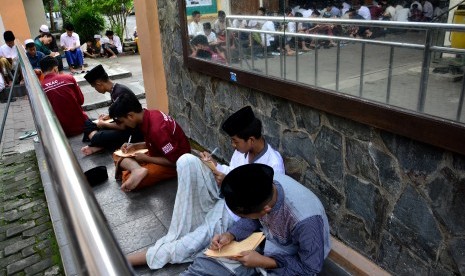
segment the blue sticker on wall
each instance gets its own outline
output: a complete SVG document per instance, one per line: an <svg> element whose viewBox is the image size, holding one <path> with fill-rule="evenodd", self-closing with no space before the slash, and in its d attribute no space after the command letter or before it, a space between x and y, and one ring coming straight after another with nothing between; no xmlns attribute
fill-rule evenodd
<svg viewBox="0 0 465 276"><path fill-rule="evenodd" d="M236 73L232 72L230 72L230 80L234 82L237 82L237 77Z"/></svg>

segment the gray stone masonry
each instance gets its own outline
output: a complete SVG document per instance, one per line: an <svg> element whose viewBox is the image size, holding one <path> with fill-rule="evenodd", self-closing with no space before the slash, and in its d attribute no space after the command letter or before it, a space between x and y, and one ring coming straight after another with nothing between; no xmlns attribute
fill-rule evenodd
<svg viewBox="0 0 465 276"><path fill-rule="evenodd" d="M61 266L60 257L48 211L45 202L44 192L38 172L37 161L33 151L4 157L0 162L0 269L0 275L6 275L21 274L25 275L46 274L45 271L50 271L51 275L64 275Z"/></svg>
<svg viewBox="0 0 465 276"><path fill-rule="evenodd" d="M178 1L158 0L159 16L165 71L170 73L167 83L170 113L180 124L188 136L210 150L219 147L219 157L227 161L233 153L229 140L220 130L221 123L231 114L245 105L251 105L257 116L262 120L267 141L284 156L287 173L317 194L322 201L328 214L332 234L395 275L451 275L464 273L465 215L465 157L460 155L326 113L264 93L246 88L187 69L183 64L182 39L179 17L166 16L178 12Z"/></svg>

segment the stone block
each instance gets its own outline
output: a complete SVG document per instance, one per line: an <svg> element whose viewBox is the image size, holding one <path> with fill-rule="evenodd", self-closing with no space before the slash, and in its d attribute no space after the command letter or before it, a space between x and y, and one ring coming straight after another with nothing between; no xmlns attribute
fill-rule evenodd
<svg viewBox="0 0 465 276"><path fill-rule="evenodd" d="M397 240L388 234L384 234L382 239L381 244L379 256L379 261L384 268L389 268L388 270L393 272L394 275L432 275L428 273L429 270L427 265L406 248L400 244Z"/></svg>
<svg viewBox="0 0 465 276"><path fill-rule="evenodd" d="M388 218L387 229L390 234L410 249L414 253L424 260L434 260L437 255L439 246L442 241L442 236L437 222L432 214L427 202L412 186L408 185L395 206L392 215Z"/></svg>
<svg viewBox="0 0 465 276"><path fill-rule="evenodd" d="M35 200L19 207L18 209L21 211L28 209L40 204L44 204L44 199L38 199L36 200Z"/></svg>
<svg viewBox="0 0 465 276"><path fill-rule="evenodd" d="M365 222L365 226L370 236L370 240L377 240L379 237L388 204L385 198L380 193L378 188L370 183L356 178L350 175L346 175L345 179L346 201L346 208L362 218Z"/></svg>
<svg viewBox="0 0 465 276"><path fill-rule="evenodd" d="M360 177L376 185L379 181L378 176L378 172L373 160L369 153L368 144L367 142L363 142L349 138L346 138L346 165L350 174Z"/></svg>
<svg viewBox="0 0 465 276"><path fill-rule="evenodd" d="M337 232L337 236L341 238L344 242L357 249L358 251L372 259L375 257L375 243L373 243L373 238L369 230L367 229L366 224L362 219L352 215L348 214L344 215L333 229Z"/></svg>
<svg viewBox="0 0 465 276"><path fill-rule="evenodd" d="M444 168L438 176L425 187L431 200L433 209L439 215L449 231L454 235L465 235L465 217L464 213L465 207L465 178L462 178L449 168Z"/></svg>
<svg viewBox="0 0 465 276"><path fill-rule="evenodd" d="M24 198L26 199L19 199L3 202L3 209L4 211L8 211L16 208L25 204L29 203L32 200L28 198Z"/></svg>
<svg viewBox="0 0 465 276"><path fill-rule="evenodd" d="M359 140L366 141L370 141L373 137L373 132L369 126L347 119L337 116L328 114L327 117L328 120L333 129L337 129L340 133L347 137L353 138Z"/></svg>
<svg viewBox="0 0 465 276"><path fill-rule="evenodd" d="M315 165L315 153L316 151L315 146L310 138L310 136L304 132L296 131L284 131L281 142L282 144L282 153L287 156L292 157L300 156L307 162L311 165Z"/></svg>
<svg viewBox="0 0 465 276"><path fill-rule="evenodd" d="M460 275L465 275L465 238L454 238L449 241L448 245L453 258L457 267L459 271Z"/></svg>
<svg viewBox="0 0 465 276"><path fill-rule="evenodd" d="M381 132L381 136L385 144L395 157L396 156L403 170L407 172L412 172L423 175L427 175L435 171L443 157L443 151L439 149L429 145L412 140L386 132Z"/></svg>
<svg viewBox="0 0 465 276"><path fill-rule="evenodd" d="M271 114L271 118L272 120L284 125L288 128L290 129L294 129L296 124L295 121L293 111L289 102L288 102L281 101L277 102L276 107L272 110Z"/></svg>
<svg viewBox="0 0 465 276"><path fill-rule="evenodd" d="M293 108L296 119L296 123L298 128L302 128L306 129L307 132L312 134L317 132L319 130L321 122L320 118L320 114L315 110L309 107L304 106L296 104L295 104L291 107Z"/></svg>
<svg viewBox="0 0 465 276"><path fill-rule="evenodd" d="M20 213L15 209L4 213L2 218L9 222L15 221L21 217L21 213Z"/></svg>
<svg viewBox="0 0 465 276"><path fill-rule="evenodd" d="M6 257L7 256L16 253L29 246L35 243L35 237L34 239L33 237L28 239L22 240L6 247L5 246L4 252Z"/></svg>
<svg viewBox="0 0 465 276"><path fill-rule="evenodd" d="M53 264L52 260L48 258L48 259L43 260L31 266L24 269L24 271L26 274L27 275L33 275L42 272L52 266Z"/></svg>
<svg viewBox="0 0 465 276"><path fill-rule="evenodd" d="M27 230L22 233L24 237L30 237L35 236L49 229L52 229L52 227L51 223L45 223Z"/></svg>
<svg viewBox="0 0 465 276"><path fill-rule="evenodd" d="M314 143L316 151L315 151L317 159L323 172L328 179L333 183L339 183L342 181L343 171L343 158L342 154L343 150L342 145L342 136L337 132L326 127L322 127L319 132L316 138Z"/></svg>
<svg viewBox="0 0 465 276"><path fill-rule="evenodd" d="M62 275L63 273L61 271L59 266L55 265L56 266L53 266L49 268L44 271L44 275L50 276L57 275ZM68 275L73 275L71 274L65 274Z"/></svg>
<svg viewBox="0 0 465 276"><path fill-rule="evenodd" d="M12 274L20 271L35 264L41 260L41 257L37 254L36 254L20 260L11 264L7 265L7 272L8 274Z"/></svg>
<svg viewBox="0 0 465 276"><path fill-rule="evenodd" d="M318 175L317 175L313 169L308 169L305 178L304 185L317 195L324 207L327 215L330 222L335 223L340 213L341 205L343 207L344 195L334 187L329 182L324 180Z"/></svg>
<svg viewBox="0 0 465 276"><path fill-rule="evenodd" d="M22 259L22 255L19 253L5 257L3 255L0 259L0 268L6 268L8 264L14 263Z"/></svg>
<svg viewBox="0 0 465 276"><path fill-rule="evenodd" d="M28 221L28 222L18 225L12 227L8 229L7 228L6 235L7 237L11 237L16 235L22 232L35 226L35 222L33 221Z"/></svg>
<svg viewBox="0 0 465 276"><path fill-rule="evenodd" d="M397 198L401 190L402 185L402 181L399 170L399 166L396 162L394 158L382 151L374 147L369 147L369 152L373 159L375 163L378 173L380 185L387 191L392 198Z"/></svg>
<svg viewBox="0 0 465 276"><path fill-rule="evenodd" d="M26 257L45 249L50 247L50 240L44 240L40 242L39 242L36 244L25 248L21 251L21 255L24 257Z"/></svg>

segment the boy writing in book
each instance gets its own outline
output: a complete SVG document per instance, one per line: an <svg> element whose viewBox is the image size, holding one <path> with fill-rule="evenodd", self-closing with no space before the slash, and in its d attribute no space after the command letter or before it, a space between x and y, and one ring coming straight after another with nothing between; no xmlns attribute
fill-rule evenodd
<svg viewBox="0 0 465 276"><path fill-rule="evenodd" d="M222 129L230 136L232 145L235 149L229 166L220 164L213 160L208 152L201 153L202 160L190 154L182 155L177 162L178 182L178 191L176 196L172 219L167 234L156 242L156 244L145 251L129 255L128 259L132 265L148 264L151 269L158 269L169 263L180 263L192 261L193 256L207 246L214 234L225 231L234 220L235 215L226 208L223 200L219 195L219 188L225 176L234 168L251 163L259 163L266 164L272 167L276 173L284 174L284 165L281 155L268 144L262 135L262 122L255 117L251 107L247 106L231 115L222 125ZM204 162L211 162L213 171Z"/></svg>
<svg viewBox="0 0 465 276"><path fill-rule="evenodd" d="M267 275L315 275L321 271L324 260L330 251L329 232L329 226L323 206L317 197L309 190L288 176L278 174L274 175L272 167L261 164L248 164L235 169L226 176L221 186L221 191L229 208L241 218L230 227L227 232L214 236L209 247L213 250L220 250L234 240L240 241L246 238L256 231L262 230L267 238L263 254L253 250L240 252L239 256L229 258L237 262L207 257L202 253L198 255L194 261L182 275L257 275L258 271L266 270Z"/></svg>
<svg viewBox="0 0 465 276"><path fill-rule="evenodd" d="M123 126L109 121L110 117L106 114L100 114L95 128L89 134L90 144L81 148L81 152L85 155L90 155L106 148L112 151L122 146L129 138L131 136L133 142L143 142L144 140L142 133L137 129L127 129ZM117 83L113 83L104 69L102 65L98 65L88 72L84 77L88 82L97 92L102 94L109 93L111 98L112 104L120 95L128 93L134 95L134 93L127 87ZM107 131L98 131L103 129Z"/></svg>
<svg viewBox="0 0 465 276"><path fill-rule="evenodd" d="M119 125L129 128L140 128L146 142L134 143L127 143L123 144L122 149L126 153L145 148L148 148L148 154L143 153L135 154L135 158L126 158L114 156L116 168L116 178L122 177L122 184L121 189L126 192L152 185L163 180L169 179L176 176L176 162L180 156L191 151L190 144L181 127L169 116L160 111L143 109L135 95L130 93L124 93L118 97L114 103L109 107L109 115Z"/></svg>

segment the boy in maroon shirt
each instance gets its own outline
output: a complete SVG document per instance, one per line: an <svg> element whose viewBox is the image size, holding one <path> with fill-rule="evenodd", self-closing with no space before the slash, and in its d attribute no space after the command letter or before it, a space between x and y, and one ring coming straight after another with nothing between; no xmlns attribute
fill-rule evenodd
<svg viewBox="0 0 465 276"><path fill-rule="evenodd" d="M84 102L84 97L75 79L71 75L63 74L59 74L58 69L58 63L55 58L48 56L40 61L41 70L44 75L44 78L41 83L43 89L67 137L74 136L83 133L86 123L91 123L81 106Z"/></svg>
<svg viewBox="0 0 465 276"><path fill-rule="evenodd" d="M127 153L146 148L148 149L148 153L136 153L134 158L122 158L114 156L116 164L116 174L118 179L119 172L122 168L122 184L121 189L126 192L145 187L176 176L176 161L182 155L191 151L190 145L188 140L180 126L169 116L160 111L143 109L135 95L127 93L120 96L109 108L109 115L116 123L129 128L134 128L139 127L145 138L145 142L131 144L127 143L123 144L122 151Z"/></svg>

